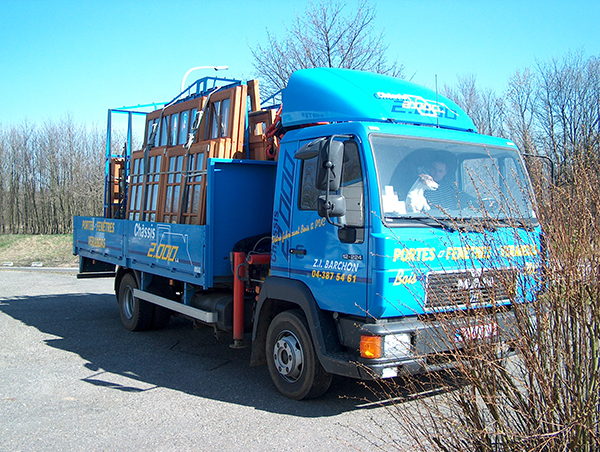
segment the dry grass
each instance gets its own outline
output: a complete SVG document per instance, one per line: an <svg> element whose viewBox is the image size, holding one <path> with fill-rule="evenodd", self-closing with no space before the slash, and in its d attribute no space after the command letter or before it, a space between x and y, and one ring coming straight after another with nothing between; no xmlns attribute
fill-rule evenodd
<svg viewBox="0 0 600 452"><path fill-rule="evenodd" d="M14 266L22 266L29 267L34 262L40 262L46 267L77 267L78 263L78 258L72 254L72 244L73 238L71 234L65 235L28 235L19 234L15 235L0 235L0 265L8 262L12 262Z"/></svg>

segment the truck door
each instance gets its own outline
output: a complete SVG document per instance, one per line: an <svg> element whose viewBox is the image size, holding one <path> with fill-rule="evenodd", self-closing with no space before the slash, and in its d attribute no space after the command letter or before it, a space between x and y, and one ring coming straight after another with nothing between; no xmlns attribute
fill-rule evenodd
<svg viewBox="0 0 600 452"><path fill-rule="evenodd" d="M364 316L366 314L368 244L366 235L365 196L365 187L361 157L360 147L356 140L341 137L335 139L344 142L344 154L340 187L338 193L345 197L346 211L342 217L331 219L340 226L333 225L318 214L318 197L325 193L316 189L315 183L318 157L305 160L297 160L295 192L295 199L293 203L290 245L290 278L301 280L310 288L317 302L322 309L344 313Z"/></svg>

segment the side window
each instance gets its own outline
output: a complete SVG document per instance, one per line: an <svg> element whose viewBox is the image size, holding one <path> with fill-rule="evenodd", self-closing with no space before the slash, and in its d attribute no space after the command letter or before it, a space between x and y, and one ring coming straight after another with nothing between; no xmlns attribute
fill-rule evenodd
<svg viewBox="0 0 600 452"><path fill-rule="evenodd" d="M316 189L315 185L316 175L317 157L308 160L304 160L302 164L301 183L300 191L299 208L301 210L312 210L317 211L318 208L317 203L318 198L323 192Z"/></svg>
<svg viewBox="0 0 600 452"><path fill-rule="evenodd" d="M344 157L342 171L342 178L339 193L345 197L346 201L346 214L339 218L339 223L354 227L361 228L365 227L364 186L362 169L358 144L354 141L350 140L344 143ZM298 204L300 210L318 210L318 198L325 193L316 189L315 184L317 168L317 157L307 160L302 160L301 181ZM357 234L357 242L362 241L362 234Z"/></svg>
<svg viewBox="0 0 600 452"><path fill-rule="evenodd" d="M364 185L358 145L355 141L347 141L344 145L344 159L342 177L340 192L346 199L346 214L343 218L347 226L364 227L365 223L364 212Z"/></svg>

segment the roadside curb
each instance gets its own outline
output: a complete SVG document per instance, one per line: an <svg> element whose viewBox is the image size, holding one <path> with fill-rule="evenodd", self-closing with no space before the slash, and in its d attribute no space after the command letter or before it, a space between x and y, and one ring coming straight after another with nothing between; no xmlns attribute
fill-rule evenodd
<svg viewBox="0 0 600 452"><path fill-rule="evenodd" d="M32 271L37 272L41 271L48 272L56 272L73 273L77 273L80 269L73 267L8 267L0 266L0 271Z"/></svg>

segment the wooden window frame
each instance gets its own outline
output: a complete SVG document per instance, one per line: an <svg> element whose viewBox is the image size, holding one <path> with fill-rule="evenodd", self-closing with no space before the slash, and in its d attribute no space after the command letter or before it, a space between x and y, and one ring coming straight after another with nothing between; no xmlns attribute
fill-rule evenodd
<svg viewBox="0 0 600 452"><path fill-rule="evenodd" d="M161 215L161 221L168 223L178 223L180 214L182 194L183 180L187 161L187 150L181 146L177 146L177 148L169 149L166 156L164 180L161 185L161 191L163 191L163 199ZM177 171L177 166L175 162L175 170L171 173L170 164L172 159L176 159L181 156L181 171ZM169 182L169 176L173 173L173 182ZM177 203L177 209L172 209L175 202ZM172 187L172 193L169 193L169 187ZM178 194L176 197L176 191Z"/></svg>
<svg viewBox="0 0 600 452"><path fill-rule="evenodd" d="M208 158L246 158L243 149L248 89L246 85L240 85L216 92L211 96L201 123L189 152L185 147L189 131L195 119L194 111L202 110L207 100L206 96L178 103L164 109L155 110L147 115L146 120L145 144L152 130L148 125L159 119L159 130L155 142L160 144L146 151L142 150L132 153L132 165L136 159L143 165L144 152L148 152L148 158L161 156L160 170L155 167L152 176L144 174L142 169L138 175L135 184L130 184L130 194L141 192L141 202L138 210L135 200L128 205L127 218L146 221L177 222L204 225L206 220L206 167ZM212 112L215 104L227 101L228 98L229 103L225 136L198 141L198 137L207 137L212 125ZM170 160L182 156L183 158L177 212L172 207L175 188L171 191L171 205L167 205L167 198L169 187L175 187L177 183L168 183ZM185 135L185 139L181 143L181 132L178 130L175 143L170 142L173 134L171 129L172 115L178 115L177 119L178 127L181 127L181 118L184 111L189 111ZM201 157L202 161L201 168L193 168L189 170L201 172L186 175L190 155L196 163ZM155 174L160 174L159 183L153 178ZM258 99L253 98L251 93L251 103L257 104ZM162 127L163 120L167 128ZM157 208L152 209L153 202ZM152 199L156 192L156 200ZM153 188L158 183L158 189Z"/></svg>

